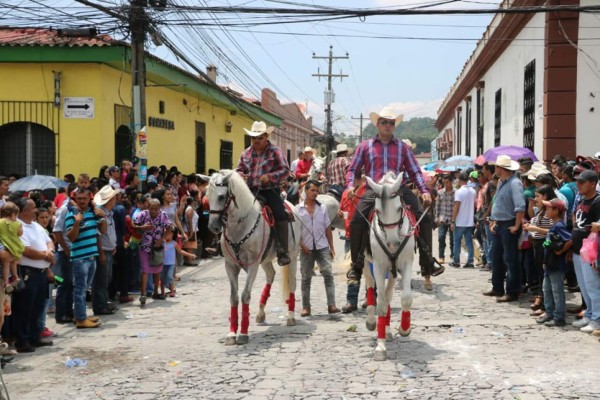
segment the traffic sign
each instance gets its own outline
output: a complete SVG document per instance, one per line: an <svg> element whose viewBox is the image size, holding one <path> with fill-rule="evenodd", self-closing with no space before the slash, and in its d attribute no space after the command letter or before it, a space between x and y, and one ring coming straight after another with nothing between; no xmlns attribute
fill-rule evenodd
<svg viewBox="0 0 600 400"><path fill-rule="evenodd" d="M64 118L85 119L91 119L95 117L94 97L65 97L64 100L63 110L63 114Z"/></svg>

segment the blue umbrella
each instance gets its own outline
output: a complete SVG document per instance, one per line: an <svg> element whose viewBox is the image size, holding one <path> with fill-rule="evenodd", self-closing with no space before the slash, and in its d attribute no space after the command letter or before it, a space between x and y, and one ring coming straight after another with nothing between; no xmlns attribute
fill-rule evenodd
<svg viewBox="0 0 600 400"><path fill-rule="evenodd" d="M437 161L433 162L431 162L424 165L422 168L427 171L435 171L438 167L441 164Z"/></svg>
<svg viewBox="0 0 600 400"><path fill-rule="evenodd" d="M455 171L460 168L461 170L473 167L474 163L473 157L465 156L461 155L458 155L447 158L438 168L445 171Z"/></svg>
<svg viewBox="0 0 600 400"><path fill-rule="evenodd" d="M32 175L20 179L13 182L9 187L9 191L14 192L24 191L25 192L36 190L57 189L63 187L67 187L68 183L59 178L51 176L41 175Z"/></svg>

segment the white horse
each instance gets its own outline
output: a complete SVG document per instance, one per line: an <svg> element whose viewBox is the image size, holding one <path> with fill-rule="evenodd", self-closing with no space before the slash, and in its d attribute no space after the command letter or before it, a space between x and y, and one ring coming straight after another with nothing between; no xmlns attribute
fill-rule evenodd
<svg viewBox="0 0 600 400"><path fill-rule="evenodd" d="M258 313L256 318L258 323L265 321L265 307L275 275L273 261L277 255L275 238L271 236L272 231L262 213L262 207L239 174L230 170L221 170L210 178L207 194L210 206L209 229L216 234L222 232L221 246L225 259L225 265L230 284L230 331L225 341L225 345L245 344L249 341L248 334L251 292L257 274L259 263L266 274L267 282L262 292ZM299 217L295 214L295 221L291 223L288 247L288 253L292 263L282 268L282 288L283 296L288 305L287 326L295 326L295 300L297 257L299 249L300 231ZM242 303L242 315L240 332L238 336L238 277L242 268L247 274L246 283L241 297Z"/></svg>
<svg viewBox="0 0 600 400"><path fill-rule="evenodd" d="M367 184L376 193L375 208L375 213L371 226L370 234L371 256L366 255L364 268L367 291L367 314L366 327L372 331L377 325L377 344L374 355L374 360L379 361L387 360L386 340L393 341L393 336L390 330L391 304L397 273L400 273L402 290L401 301L402 308L401 321L398 329L401 336L408 336L411 330L410 309L412 304L411 279L415 240L413 226L403 207L399 191L403 176L396 177L393 172L389 172L377 184L367 176ZM369 263L372 259L373 265L373 273L369 267ZM375 285L377 289L377 302L375 302ZM376 308L378 318L376 323L374 312Z"/></svg>

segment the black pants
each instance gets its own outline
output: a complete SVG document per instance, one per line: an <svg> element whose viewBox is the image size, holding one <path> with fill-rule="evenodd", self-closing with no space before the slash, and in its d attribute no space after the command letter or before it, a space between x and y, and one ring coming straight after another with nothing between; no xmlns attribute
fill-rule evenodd
<svg viewBox="0 0 600 400"><path fill-rule="evenodd" d="M356 211L350 224L351 258L353 264L358 261L362 263L362 255L359 260L360 253L369 239L369 225L368 218L375 204L375 193L372 189L367 188L356 207ZM423 240L418 240L419 250L419 261L421 266L422 274L430 275L433 267L430 253L432 238L432 221L429 215L425 215L421 221L419 226ZM417 197L410 189L402 186L400 190L403 203L416 214L418 220L421 216L423 212ZM362 268L359 264L358 268Z"/></svg>
<svg viewBox="0 0 600 400"><path fill-rule="evenodd" d="M39 325L40 318L43 314L45 310L45 304L48 293L48 283L46 269L41 269L24 266L19 266L19 276L26 281L24 290L13 293L13 307L14 323L16 338L15 347L21 347L30 344L38 343L43 327Z"/></svg>
<svg viewBox="0 0 600 400"><path fill-rule="evenodd" d="M271 208L275 221L287 221L287 216L285 212L284 203L278 191L273 188L268 189L252 189L252 192L258 197L262 197L267 205Z"/></svg>

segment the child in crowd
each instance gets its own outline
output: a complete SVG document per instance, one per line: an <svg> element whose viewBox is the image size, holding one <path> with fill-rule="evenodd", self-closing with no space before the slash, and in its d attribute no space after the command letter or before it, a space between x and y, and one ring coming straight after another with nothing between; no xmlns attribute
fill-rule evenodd
<svg viewBox="0 0 600 400"><path fill-rule="evenodd" d="M19 238L23 233L23 228L21 224L17 219L19 212L19 208L13 202L7 202L0 208L0 242L4 245L0 252L0 260L2 264L2 277L7 293L10 293L20 280L17 271L17 263L24 251L24 244ZM11 281L12 286L9 285L9 272L12 276Z"/></svg>
<svg viewBox="0 0 600 400"><path fill-rule="evenodd" d="M179 244L173 240L175 228L172 227L165 230L163 245L164 249L164 254L163 269L161 275L161 296L165 297L165 287L169 287L170 290L169 297L175 297L174 271L176 260L176 253L194 260L196 259L196 255L182 250Z"/></svg>
<svg viewBox="0 0 600 400"><path fill-rule="evenodd" d="M556 198L549 201L542 201L545 209L546 216L551 219L553 224L550 228L544 246L546 250L544 278L543 283L544 299L546 314L541 316L535 321L551 327L566 326L565 317L565 303L564 284L565 274L567 271L566 254L570 249L572 244L571 235L564 222L564 215L566 211L566 203Z"/></svg>

